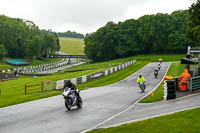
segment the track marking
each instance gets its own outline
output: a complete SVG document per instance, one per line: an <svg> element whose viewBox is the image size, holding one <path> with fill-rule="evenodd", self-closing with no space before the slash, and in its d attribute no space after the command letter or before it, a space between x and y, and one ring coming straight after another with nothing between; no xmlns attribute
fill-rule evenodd
<svg viewBox="0 0 200 133"><path fill-rule="evenodd" d="M122 124L127 124L140 121L149 119L162 116L167 115L173 114L176 113L183 111L185 111L193 109L199 108L200 106L194 106L196 107L192 107L178 110L166 113L159 114L151 116L138 119L128 121L119 123L106 126L103 126L100 128L97 129L114 127L124 125Z"/></svg>

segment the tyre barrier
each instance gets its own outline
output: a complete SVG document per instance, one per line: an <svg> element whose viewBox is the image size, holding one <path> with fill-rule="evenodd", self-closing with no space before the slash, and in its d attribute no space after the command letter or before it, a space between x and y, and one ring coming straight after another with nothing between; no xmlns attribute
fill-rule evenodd
<svg viewBox="0 0 200 133"><path fill-rule="evenodd" d="M167 99L175 99L176 97L176 91L175 80L168 80L167 82L166 80L167 86Z"/></svg>

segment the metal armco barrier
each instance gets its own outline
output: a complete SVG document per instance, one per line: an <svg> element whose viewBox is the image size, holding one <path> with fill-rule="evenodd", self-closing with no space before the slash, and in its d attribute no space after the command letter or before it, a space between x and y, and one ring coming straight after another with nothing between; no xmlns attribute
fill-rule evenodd
<svg viewBox="0 0 200 133"><path fill-rule="evenodd" d="M91 75L87 75L87 82L91 81L92 79L91 80Z"/></svg>
<svg viewBox="0 0 200 133"><path fill-rule="evenodd" d="M77 79L77 82L75 83L79 84L82 83L82 77L75 78Z"/></svg>
<svg viewBox="0 0 200 133"><path fill-rule="evenodd" d="M192 90L192 91L200 89L200 76L196 77L192 77L191 80L192 84L191 82L192 88L191 86Z"/></svg>
<svg viewBox="0 0 200 133"><path fill-rule="evenodd" d="M89 81L94 80L98 78L103 77L118 71L123 69L131 65L131 64L135 64L136 60L132 60L134 61L130 61L127 63L122 64L118 66L116 66L107 70L101 72L90 74L92 75L85 75L81 77L75 78L70 79L60 80L56 82L56 89L62 89L64 86L64 82L65 80L69 80L76 85L82 83L88 82Z"/></svg>

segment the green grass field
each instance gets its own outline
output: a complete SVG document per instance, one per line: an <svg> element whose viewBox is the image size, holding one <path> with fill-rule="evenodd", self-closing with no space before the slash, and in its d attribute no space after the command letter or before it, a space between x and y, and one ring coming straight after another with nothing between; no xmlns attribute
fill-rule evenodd
<svg viewBox="0 0 200 133"><path fill-rule="evenodd" d="M84 55L84 40L82 39L66 38L59 38L61 47L60 51L64 52L68 54L75 55Z"/></svg>
<svg viewBox="0 0 200 133"><path fill-rule="evenodd" d="M151 62L158 62L160 57L161 58L163 58L161 59L165 62L174 61L180 61L181 58L185 57L185 55L137 55L134 57L138 60L145 60Z"/></svg>
<svg viewBox="0 0 200 133"><path fill-rule="evenodd" d="M200 131L200 118L199 120L200 114L200 108L198 108L196 109L190 110L177 113L160 117L150 119L137 122L123 125L121 126L105 129L95 130L87 133L199 133Z"/></svg>

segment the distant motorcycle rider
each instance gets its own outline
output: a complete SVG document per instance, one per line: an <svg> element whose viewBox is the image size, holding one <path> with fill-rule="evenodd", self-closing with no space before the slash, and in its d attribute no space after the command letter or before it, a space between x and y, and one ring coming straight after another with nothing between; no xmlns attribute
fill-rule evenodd
<svg viewBox="0 0 200 133"><path fill-rule="evenodd" d="M137 80L138 85L139 84L142 83L144 86L144 90L146 88L145 81L146 81L144 77L141 75L140 74Z"/></svg>

